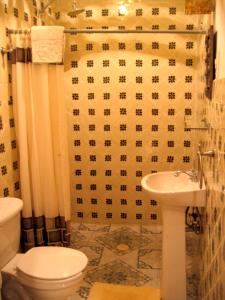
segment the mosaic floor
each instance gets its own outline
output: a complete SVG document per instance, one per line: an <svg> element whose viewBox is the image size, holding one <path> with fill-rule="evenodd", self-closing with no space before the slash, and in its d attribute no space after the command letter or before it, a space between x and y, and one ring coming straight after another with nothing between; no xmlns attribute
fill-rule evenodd
<svg viewBox="0 0 225 300"><path fill-rule="evenodd" d="M94 282L98 282L128 285L160 287L161 259L162 237L161 226L151 226L131 225L133 226L82 224L72 224L71 247L79 250L85 253L89 259L89 264L83 281L72 300L76 300L87 299L91 288ZM198 284L197 265L198 241L199 237L195 234L191 232L186 232L187 250L187 300L197 300L197 288Z"/></svg>

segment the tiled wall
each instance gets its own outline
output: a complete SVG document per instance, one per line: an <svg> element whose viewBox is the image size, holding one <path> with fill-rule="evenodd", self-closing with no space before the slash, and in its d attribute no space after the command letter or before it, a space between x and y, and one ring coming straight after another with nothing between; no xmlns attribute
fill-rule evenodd
<svg viewBox="0 0 225 300"><path fill-rule="evenodd" d="M202 258L200 276L201 274L200 295L200 300L221 300L225 298L225 213L225 199L224 195L225 191L225 117L225 79L221 79L214 82L213 93L213 97L212 101L206 101L206 115L211 129L200 136L204 146L204 152L215 148L216 158L204 158L204 171L207 184L207 204L204 216L204 234L202 240L201 256Z"/></svg>
<svg viewBox="0 0 225 300"><path fill-rule="evenodd" d="M225 60L224 56L225 42L224 35L225 37L225 21L224 23L225 17L225 1L223 0L217 0L216 3L215 22L215 28L218 32L217 37L217 47L216 64L216 68L217 78L225 78Z"/></svg>
<svg viewBox="0 0 225 300"><path fill-rule="evenodd" d="M165 170L188 169L192 168L192 132L184 130L184 116L189 117L195 109L196 91L195 86L196 76L198 39L196 35L112 35L68 35L66 39L65 72L66 93L68 102L68 114L70 118L70 135L72 178L72 201L73 211L72 215L74 220L94 222L126 222L133 223L138 221L156 223L160 222L160 210L155 199L150 199L142 189L140 183L142 176L150 172ZM61 24L67 27L91 28L142 29L185 29L190 30L198 28L198 16L185 16L185 1L164 1L161 5L156 1L133 2L128 8L129 12L126 17L118 14L118 4L114 1L91 1L85 0L77 2L87 11L76 18L70 18L67 14L71 9L71 1L54 2L51 9L47 9L45 24ZM10 78L6 63L5 70L1 64L5 80L1 92L7 96L0 106L3 126L1 133L2 155L1 164L2 170L1 195L13 195L19 191L17 160L17 150L11 148L15 146L15 135L13 125L12 105L7 105L10 98ZM2 46L6 45L9 40L5 36L5 28L25 28L41 22L37 17L37 8L41 4L31 1L1 1L1 26Z"/></svg>
<svg viewBox="0 0 225 300"><path fill-rule="evenodd" d="M195 152L197 152L198 142L202 143L203 147L203 151L214 150L216 154L215 158L203 157L203 166L205 179L207 187L207 193L206 208L203 209L203 235L201 236L200 267L200 272L199 299L204 300L221 300L225 299L225 209L224 201L225 181L225 122L225 79L215 79L213 87L213 96L211 101L204 96L205 78L205 69L204 64L200 63L198 69L199 78L198 83L198 107L196 117L192 119L193 123L200 128L209 127L209 130L201 130L195 131L195 135L193 140L195 144ZM205 58L205 41L203 37L199 44L199 57L201 63ZM211 23L211 16L203 16L202 21L207 28ZM204 118L206 122L198 122ZM217 69L217 76L219 74ZM220 51L222 55L221 47Z"/></svg>
<svg viewBox="0 0 225 300"><path fill-rule="evenodd" d="M224 164L225 140L224 128L225 98L225 80L215 80L213 100L209 101L201 97L201 87L197 86L200 97L200 112L204 113L210 125L210 131L197 132L194 140L192 132L184 131L183 116L196 109L195 104L197 92L193 85L196 79L196 69L199 65L196 58L198 41L195 36L156 35L150 36L134 35L130 36L120 35L73 35L67 37L66 60L66 82L71 128L70 134L73 192L73 218L86 221L135 222L139 220L156 223L160 220L158 204L143 193L140 187L141 176L152 171L180 169L189 169L192 165L192 146L202 140L205 150L216 149L216 156L214 160L205 158L204 167L207 184L207 206L205 211L200 286L200 300L221 300L225 298L225 233L224 178L225 168ZM128 16L118 16L118 10L115 1L100 1L83 0L78 3L86 8L86 13L74 19L69 18L66 14L71 8L70 1L61 1L56 8L58 23L68 27L119 28L188 29L197 28L198 18L184 15L184 1L164 1L159 7L159 1L144 1L131 4ZM18 154L16 145L12 106L10 70L5 57L0 57L0 196L19 196ZM24 1L0 0L0 46L7 47L9 39L6 35L6 28L28 28L33 24L38 24L37 11L40 1L30 0ZM54 16L49 8L44 20L48 24L54 24Z"/></svg>
<svg viewBox="0 0 225 300"><path fill-rule="evenodd" d="M185 7L185 12L188 14L208 14L215 10L215 0L186 0Z"/></svg>
<svg viewBox="0 0 225 300"><path fill-rule="evenodd" d="M141 176L151 172L167 170L188 169L192 168L192 132L184 130L184 117L193 114L196 97L196 76L198 37L194 35L151 35L97 34L86 35L67 35L66 58L66 90L71 118L70 123L72 178L72 215L74 220L94 222L126 222L133 223L138 221L156 223L160 222L160 210L155 199L150 199L141 187ZM58 23L68 27L90 28L143 29L195 29L198 25L198 17L184 15L184 1L164 1L161 5L156 1L145 1L131 3L127 16L119 16L118 5L115 1L77 1L87 11L74 19L68 19L67 13L71 8L69 4L63 3L55 9L61 10L57 15Z"/></svg>

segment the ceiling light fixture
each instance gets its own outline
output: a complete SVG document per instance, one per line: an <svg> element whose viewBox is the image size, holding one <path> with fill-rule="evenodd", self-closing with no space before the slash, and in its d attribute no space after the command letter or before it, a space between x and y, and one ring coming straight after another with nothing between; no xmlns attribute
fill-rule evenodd
<svg viewBox="0 0 225 300"><path fill-rule="evenodd" d="M121 4L119 7L119 14L123 16L127 15L128 14L128 10L125 4Z"/></svg>

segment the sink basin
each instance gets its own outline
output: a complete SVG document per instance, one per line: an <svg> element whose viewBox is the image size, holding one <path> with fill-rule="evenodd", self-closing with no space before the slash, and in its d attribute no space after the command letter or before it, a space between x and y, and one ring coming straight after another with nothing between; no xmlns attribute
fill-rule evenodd
<svg viewBox="0 0 225 300"><path fill-rule="evenodd" d="M150 197L158 202L162 205L173 206L193 206L204 207L206 199L206 190L204 182L202 190L199 187L199 182L192 181L188 175L184 173L179 174L179 176L174 176L174 172L169 172L161 172L149 174L144 177L141 182L143 188L150 193Z"/></svg>

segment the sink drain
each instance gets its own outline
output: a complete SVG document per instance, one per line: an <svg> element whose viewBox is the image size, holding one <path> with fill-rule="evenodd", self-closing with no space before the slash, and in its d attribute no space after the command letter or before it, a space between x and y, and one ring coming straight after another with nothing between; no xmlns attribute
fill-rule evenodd
<svg viewBox="0 0 225 300"><path fill-rule="evenodd" d="M118 244L116 248L121 251L125 251L129 250L129 246L126 244Z"/></svg>

